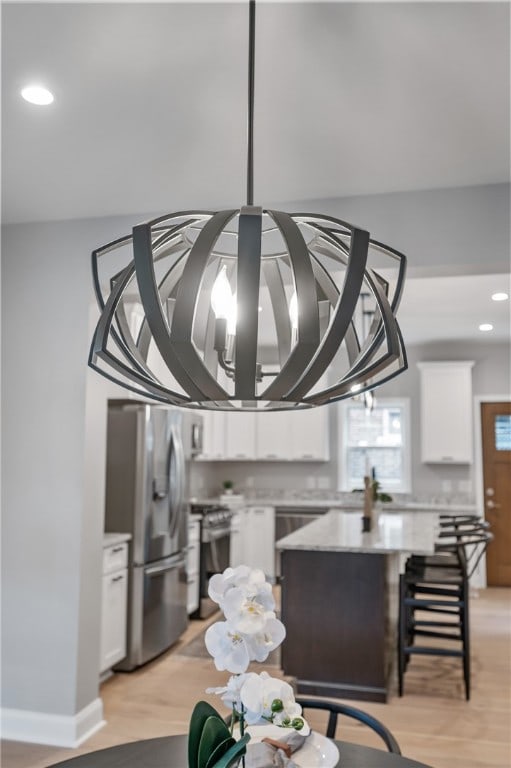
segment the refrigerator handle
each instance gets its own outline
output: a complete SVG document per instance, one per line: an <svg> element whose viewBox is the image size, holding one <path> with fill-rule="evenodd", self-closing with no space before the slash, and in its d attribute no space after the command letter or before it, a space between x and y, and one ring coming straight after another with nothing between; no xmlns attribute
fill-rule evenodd
<svg viewBox="0 0 511 768"><path fill-rule="evenodd" d="M161 574L175 569L181 567L185 565L185 558L180 557L167 562L162 565L158 565L144 569L147 576L153 576Z"/></svg>
<svg viewBox="0 0 511 768"><path fill-rule="evenodd" d="M172 533L174 532L183 510L185 490L185 474L186 470L184 454L184 450L180 434L175 425L171 426L171 438L173 446L173 454L176 465L177 490L176 499L176 508L173 517Z"/></svg>

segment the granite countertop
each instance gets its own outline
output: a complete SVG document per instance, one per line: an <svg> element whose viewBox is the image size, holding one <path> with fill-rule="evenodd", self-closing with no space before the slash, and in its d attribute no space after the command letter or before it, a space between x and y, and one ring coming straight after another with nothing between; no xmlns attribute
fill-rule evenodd
<svg viewBox="0 0 511 768"><path fill-rule="evenodd" d="M133 537L128 533L113 533L103 533L103 548L112 546L129 541Z"/></svg>
<svg viewBox="0 0 511 768"><path fill-rule="evenodd" d="M374 554L405 553L430 554L434 553L434 544L438 531L438 518L429 512L383 512L376 516L372 532L362 534L362 515L358 512L346 512L331 510L312 522L276 542L277 550L297 550L347 552Z"/></svg>
<svg viewBox="0 0 511 768"><path fill-rule="evenodd" d="M253 497L234 494L231 503L238 505L243 504L247 506L269 506L278 508L318 509L327 511L333 509L352 509L356 507L362 508L362 500L354 496L353 501L341 500L334 498L295 498L274 496L260 497ZM475 514L477 510L476 506L472 504L420 502L403 502L396 501L383 504L383 510L422 511L468 513ZM190 499L192 504L210 504L229 503L226 496Z"/></svg>

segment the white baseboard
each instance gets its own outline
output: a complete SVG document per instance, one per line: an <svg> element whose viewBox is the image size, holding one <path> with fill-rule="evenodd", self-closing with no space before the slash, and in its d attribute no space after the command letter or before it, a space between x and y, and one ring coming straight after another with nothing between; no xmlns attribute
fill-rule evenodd
<svg viewBox="0 0 511 768"><path fill-rule="evenodd" d="M65 747L76 748L104 725L102 700L98 697L78 713L71 716L50 714L25 710L4 708L0 709L1 731L1 739Z"/></svg>

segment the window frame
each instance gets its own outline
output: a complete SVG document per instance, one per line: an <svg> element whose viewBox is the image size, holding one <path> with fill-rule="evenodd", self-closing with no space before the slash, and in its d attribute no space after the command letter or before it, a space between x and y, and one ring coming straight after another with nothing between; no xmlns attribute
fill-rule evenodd
<svg viewBox="0 0 511 768"><path fill-rule="evenodd" d="M402 442L400 447L402 467L401 482L399 487L387 488L382 480L382 491L389 493L412 493L411 474L411 437L410 432L411 414L410 397L378 397L375 407L400 407L402 416L402 423L401 434ZM349 483L347 466L348 444L348 437L347 432L348 428L347 409L354 406L364 408L363 403L354 403L352 398L338 403L338 491L347 492L354 490Z"/></svg>

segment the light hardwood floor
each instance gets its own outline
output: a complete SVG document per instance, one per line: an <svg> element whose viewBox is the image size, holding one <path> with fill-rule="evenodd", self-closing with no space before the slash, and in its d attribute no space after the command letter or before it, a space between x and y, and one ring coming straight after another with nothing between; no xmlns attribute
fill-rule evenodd
<svg viewBox="0 0 511 768"><path fill-rule="evenodd" d="M437 768L511 768L510 732L511 728L511 589L493 588L475 593L471 599L472 639L472 698L468 703L464 700L460 660L413 657L406 675L404 698L393 696L387 704L353 703L375 715L391 729L400 744L403 754ZM180 655L180 649L204 627L205 623L194 621L181 641L172 650L139 671L115 675L102 685L101 690L107 724L78 749L72 750L9 742L2 742L2 768L41 768L74 755L137 739L186 732L191 709L198 699L207 699L221 710L219 699L205 693L205 687L225 684L227 674L215 670L212 660ZM362 726L342 726L338 738L379 747L381 742ZM261 671L265 665L254 665L254 671ZM279 674L274 666L268 670L272 675ZM311 721L312 725L320 729L320 722Z"/></svg>

